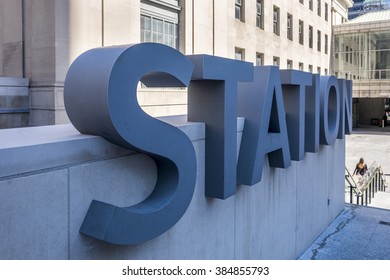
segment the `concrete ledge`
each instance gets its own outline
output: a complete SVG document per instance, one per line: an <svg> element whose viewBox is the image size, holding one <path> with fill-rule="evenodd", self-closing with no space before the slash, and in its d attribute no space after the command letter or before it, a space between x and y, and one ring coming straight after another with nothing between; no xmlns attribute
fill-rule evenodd
<svg viewBox="0 0 390 280"><path fill-rule="evenodd" d="M0 158L5 159L7 163L0 168L0 178L50 168L56 168L68 165L107 158L130 155L136 152L125 149L111 143L101 137L97 136L80 134L71 124L63 125L47 126L0 130ZM205 128L204 124L190 123L186 122L185 116L160 117L160 119L177 127L187 134L192 141L196 141L205 137Z"/></svg>

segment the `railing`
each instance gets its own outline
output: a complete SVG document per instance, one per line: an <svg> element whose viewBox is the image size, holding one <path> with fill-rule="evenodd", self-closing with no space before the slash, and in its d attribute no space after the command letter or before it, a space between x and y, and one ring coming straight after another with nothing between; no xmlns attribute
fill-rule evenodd
<svg viewBox="0 0 390 280"><path fill-rule="evenodd" d="M344 169L346 170L345 179L347 184L346 189L346 193L349 193L349 203L354 204L363 205L367 205L371 203L372 199L378 191L385 191L387 187L387 183L382 168L374 162L363 176L361 176L357 182L355 180L347 168Z"/></svg>

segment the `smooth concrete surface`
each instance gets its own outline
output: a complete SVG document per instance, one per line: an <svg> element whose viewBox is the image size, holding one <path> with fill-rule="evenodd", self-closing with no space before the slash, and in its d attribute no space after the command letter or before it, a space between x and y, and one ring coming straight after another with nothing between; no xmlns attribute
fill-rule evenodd
<svg viewBox="0 0 390 280"><path fill-rule="evenodd" d="M293 161L292 166L286 169L270 168L267 160L264 166L262 182L252 186L238 186L236 195L225 200L207 198L204 193L205 125L200 123L187 123L183 116L161 118L183 130L193 142L197 159L197 181L193 198L184 216L174 227L153 240L134 246L118 246L105 243L79 233L79 228L92 199L96 199L122 206L129 206L143 200L152 190L157 176L155 162L147 156L120 148L97 136L81 135L70 125L66 125L0 130L0 172L0 259L295 259L304 252L344 208L344 169L345 140L337 140L334 146L321 146L319 152L314 154L307 153L302 161ZM239 146L245 119L239 118L237 125L237 138ZM323 166L330 167L324 170Z"/></svg>
<svg viewBox="0 0 390 280"><path fill-rule="evenodd" d="M310 259L343 260L390 260L390 188L388 187L385 192L377 192L368 207L349 204L345 204L344 210L306 251L302 255L299 259L306 260ZM353 134L346 137L346 167L352 172L359 158L363 157L369 167L375 160L382 168L388 183L390 183L390 160L389 156L390 148L390 127L366 126L361 126L353 129Z"/></svg>
<svg viewBox="0 0 390 280"><path fill-rule="evenodd" d="M51 171L49 177L47 173L38 174L5 180L0 179L0 241L0 251L1 259L68 259L68 182L68 176L66 170ZM3 164L3 157L0 157Z"/></svg>
<svg viewBox="0 0 390 280"><path fill-rule="evenodd" d="M390 210L384 209L376 208L346 204L344 211L343 211L299 259L303 260L390 260ZM354 269L352 266L350 269Z"/></svg>
<svg viewBox="0 0 390 280"><path fill-rule="evenodd" d="M353 133L351 135L347 135L346 140L346 166L352 173L360 158L363 157L368 166L369 166L375 161L382 167L385 174L390 174L390 157L388 156L390 153L390 126L382 127L368 125L370 126L362 126L353 129Z"/></svg>

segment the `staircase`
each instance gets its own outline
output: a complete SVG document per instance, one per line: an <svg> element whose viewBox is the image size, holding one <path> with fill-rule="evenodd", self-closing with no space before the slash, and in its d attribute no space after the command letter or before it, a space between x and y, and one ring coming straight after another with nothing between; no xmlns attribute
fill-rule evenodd
<svg viewBox="0 0 390 280"><path fill-rule="evenodd" d="M352 175L346 167L345 169L346 173L345 176L345 180L346 184L345 189L345 201L348 203L383 208L390 209L390 192L387 187L386 177L381 167L375 161L369 168L367 172L363 176L357 175Z"/></svg>

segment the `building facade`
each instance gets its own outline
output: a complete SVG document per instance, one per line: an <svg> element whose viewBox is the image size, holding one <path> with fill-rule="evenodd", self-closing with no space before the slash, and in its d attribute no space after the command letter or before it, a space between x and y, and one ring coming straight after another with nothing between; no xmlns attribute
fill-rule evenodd
<svg viewBox="0 0 390 280"><path fill-rule="evenodd" d="M354 3L353 7L349 8L348 17L349 21L363 14L375 11L385 10L389 8L388 5L388 1L386 0L355 0Z"/></svg>
<svg viewBox="0 0 390 280"><path fill-rule="evenodd" d="M389 111L390 85L390 10L374 12L363 15L343 25L337 25L334 27L335 53L335 62L334 66L335 75L340 78L344 78L353 80L353 104L354 126L363 125L379 125L385 111Z"/></svg>
<svg viewBox="0 0 390 280"><path fill-rule="evenodd" d="M98 0L81 1L71 0L43 0L35 1L13 0L0 0L0 76L28 78L30 87L29 126L68 123L63 103L63 86L68 67L77 56L89 49L97 47L136 43L149 41L162 43L173 47L185 54L207 54L252 62L256 65L276 65L283 69L296 69L326 75L331 74L331 60L332 25L346 21L348 9L354 3L349 0L298 0L294 1L280 0L267 1L261 0L225 0L221 1L199 0L143 0L139 1L121 0L112 1ZM152 115L186 114L186 95L175 89L148 89L141 87L139 99L145 110ZM157 93L162 90L166 92L163 96Z"/></svg>

